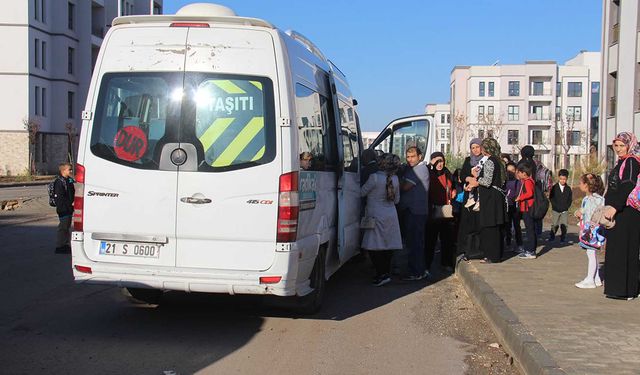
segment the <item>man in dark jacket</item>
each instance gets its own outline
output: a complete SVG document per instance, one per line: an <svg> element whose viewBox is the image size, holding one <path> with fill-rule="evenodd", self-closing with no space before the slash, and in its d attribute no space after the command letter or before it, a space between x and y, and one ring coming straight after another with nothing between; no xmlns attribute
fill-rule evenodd
<svg viewBox="0 0 640 375"><path fill-rule="evenodd" d="M55 253L67 254L71 252L70 243L70 228L74 209L73 206L75 191L73 183L71 165L68 163L63 163L59 165L59 173L54 183L54 198L56 206L56 211L59 217L59 223L57 231L57 236Z"/></svg>
<svg viewBox="0 0 640 375"><path fill-rule="evenodd" d="M559 227L561 231L560 241L565 243L568 223L568 211L572 203L572 189L567 184L569 172L565 169L561 169L558 173L558 182L552 188L549 196L552 209L552 224L549 237L550 242L554 240Z"/></svg>

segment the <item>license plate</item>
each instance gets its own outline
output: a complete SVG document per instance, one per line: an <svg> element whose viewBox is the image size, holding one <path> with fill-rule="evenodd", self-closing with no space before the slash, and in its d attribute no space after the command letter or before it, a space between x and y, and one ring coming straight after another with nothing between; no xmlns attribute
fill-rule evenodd
<svg viewBox="0 0 640 375"><path fill-rule="evenodd" d="M160 250L163 245L161 244L135 243L112 242L106 241L101 241L99 253L102 255L111 255L150 258L159 258Z"/></svg>

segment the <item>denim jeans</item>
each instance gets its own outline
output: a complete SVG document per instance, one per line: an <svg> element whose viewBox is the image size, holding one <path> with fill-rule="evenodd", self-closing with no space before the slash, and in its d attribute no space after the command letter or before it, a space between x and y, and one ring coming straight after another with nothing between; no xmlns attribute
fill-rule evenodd
<svg viewBox="0 0 640 375"><path fill-rule="evenodd" d="M405 232L404 230L406 248L408 248L408 267L411 275L418 276L424 274L426 268L425 251L425 235L427 215L420 215L412 214L409 210L405 210L403 214L404 218Z"/></svg>

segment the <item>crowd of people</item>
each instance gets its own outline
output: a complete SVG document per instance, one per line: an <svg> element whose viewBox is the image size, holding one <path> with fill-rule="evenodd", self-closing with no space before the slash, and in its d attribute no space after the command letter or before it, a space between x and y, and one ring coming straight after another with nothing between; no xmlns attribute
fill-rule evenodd
<svg viewBox="0 0 640 375"><path fill-rule="evenodd" d="M551 216L547 241L568 242L569 212L573 202L574 193L569 183L569 171L560 168L555 183L553 173L534 157L535 149L529 145L522 148L517 162L502 153L499 143L494 138L476 139L469 142L469 154L461 167L452 172L446 166L447 160L442 152L433 152L427 160L417 146L408 146L403 164L394 154L378 154L370 149L363 151L362 186L361 194L366 201L362 222L363 233L362 248L368 252L376 270L373 285L380 286L391 282L391 267L394 251L405 248L408 253L407 273L402 280L414 281L429 278L438 240L440 244L440 265L445 272L453 272L456 262L477 259L486 263L500 263L509 251L520 259L536 259L538 246L543 237L543 218ZM584 196L575 214L579 227L577 241L587 256L587 276L574 285L579 288L596 288L604 285L604 294L610 298L629 300L638 297L640 284L640 185L636 186L640 172L640 145L632 133L622 132L611 143L617 155L617 164L608 173L606 188L601 176L595 173L586 173L580 176L578 188ZM596 252L606 248L603 277L600 272Z"/></svg>

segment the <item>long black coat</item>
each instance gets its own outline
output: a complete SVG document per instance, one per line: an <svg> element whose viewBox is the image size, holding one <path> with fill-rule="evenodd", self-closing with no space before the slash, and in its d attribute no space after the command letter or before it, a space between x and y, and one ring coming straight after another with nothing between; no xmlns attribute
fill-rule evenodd
<svg viewBox="0 0 640 375"><path fill-rule="evenodd" d="M616 166L611 172L609 176L607 191L605 195L605 204L616 207L615 226L606 232L607 244L607 250L605 254L605 264L606 280L604 293L609 296L625 298L638 296L639 290L639 281L640 263L639 259L640 237L640 212L626 205L627 198L635 186L640 172L640 163L634 158L629 157L625 163L621 179L619 173L623 161L619 160Z"/></svg>

